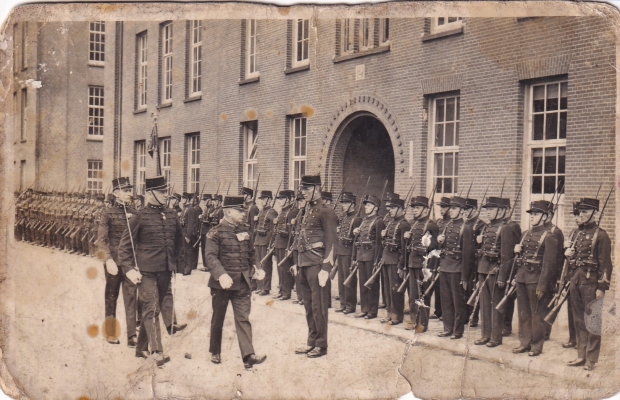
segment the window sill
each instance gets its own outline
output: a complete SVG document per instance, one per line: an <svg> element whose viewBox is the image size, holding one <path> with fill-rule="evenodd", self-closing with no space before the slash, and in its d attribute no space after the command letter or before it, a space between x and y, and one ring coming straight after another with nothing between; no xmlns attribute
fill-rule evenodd
<svg viewBox="0 0 620 400"><path fill-rule="evenodd" d="M135 110L133 112L134 116L136 114L146 113L147 112L147 108L143 108Z"/></svg>
<svg viewBox="0 0 620 400"><path fill-rule="evenodd" d="M103 139L103 135L97 136L87 135L87 136L86 140L88 141L99 142L103 142L104 138Z"/></svg>
<svg viewBox="0 0 620 400"><path fill-rule="evenodd" d="M298 72L310 70L310 65L309 63L307 64L298 66L287 69L284 70L284 74L287 75L292 74Z"/></svg>
<svg viewBox="0 0 620 400"><path fill-rule="evenodd" d="M198 95L191 96L183 100L184 103L188 103L196 101L200 101L202 98L202 94ZM170 106L172 105L170 102Z"/></svg>
<svg viewBox="0 0 620 400"><path fill-rule="evenodd" d="M104 62L90 61L89 60L87 64L89 67L104 68L105 64Z"/></svg>
<svg viewBox="0 0 620 400"><path fill-rule="evenodd" d="M375 54L378 54L390 51L391 45L387 44L385 45L379 46L371 49L339 56L333 59L333 63L338 63L353 59L359 58Z"/></svg>
<svg viewBox="0 0 620 400"><path fill-rule="evenodd" d="M254 77L248 78L241 80L240 79L238 83L241 87L241 85L249 84L250 83L259 82L260 78L260 76L256 76Z"/></svg>
<svg viewBox="0 0 620 400"><path fill-rule="evenodd" d="M430 41L435 39L461 34L465 31L463 26L460 27L440 32L429 34L422 36L422 42Z"/></svg>
<svg viewBox="0 0 620 400"><path fill-rule="evenodd" d="M172 107L172 103L171 101L169 102L159 104L157 108L159 109Z"/></svg>

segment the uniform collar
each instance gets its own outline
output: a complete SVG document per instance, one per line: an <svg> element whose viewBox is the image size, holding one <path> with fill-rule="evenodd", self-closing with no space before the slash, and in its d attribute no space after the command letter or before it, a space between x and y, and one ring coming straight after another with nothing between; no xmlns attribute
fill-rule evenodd
<svg viewBox="0 0 620 400"><path fill-rule="evenodd" d="M536 232L547 229L548 228L544 225L546 224L542 224L531 228L532 232Z"/></svg>
<svg viewBox="0 0 620 400"><path fill-rule="evenodd" d="M146 207L152 209L154 209L160 211L164 208L164 205L158 206L160 205L156 205L149 203L148 203Z"/></svg>
<svg viewBox="0 0 620 400"><path fill-rule="evenodd" d="M594 221L591 221L585 225L584 228L584 229L588 230L596 227L597 225L598 224Z"/></svg>

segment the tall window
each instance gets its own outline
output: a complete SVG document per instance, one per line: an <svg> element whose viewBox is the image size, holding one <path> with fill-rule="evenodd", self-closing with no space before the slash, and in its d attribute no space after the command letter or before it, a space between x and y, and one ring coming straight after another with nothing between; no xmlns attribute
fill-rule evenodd
<svg viewBox="0 0 620 400"><path fill-rule="evenodd" d="M104 91L103 87L97 86L90 86L88 98L89 103L88 131L88 135L97 136L103 136L104 118Z"/></svg>
<svg viewBox="0 0 620 400"><path fill-rule="evenodd" d="M26 22L22 22L21 39L21 66L22 70L27 68L28 59L27 54L27 49L28 27L28 22L24 21Z"/></svg>
<svg viewBox="0 0 620 400"><path fill-rule="evenodd" d="M389 18L382 18L381 17L379 27L380 25L379 32L379 44L381 45L389 41L390 37L389 30Z"/></svg>
<svg viewBox="0 0 620 400"><path fill-rule="evenodd" d="M307 148L306 118L300 117L291 119L291 152L290 150L291 158L291 186L294 190L297 188L303 175L305 175L306 168Z"/></svg>
<svg viewBox="0 0 620 400"><path fill-rule="evenodd" d="M146 164L146 141L139 141L135 142L136 172L136 194L144 195L145 193Z"/></svg>
<svg viewBox="0 0 620 400"><path fill-rule="evenodd" d="M259 36L257 26L257 19L249 19L247 25L246 65L246 78L255 77L259 75L258 62L259 51L258 47L259 43Z"/></svg>
<svg viewBox="0 0 620 400"><path fill-rule="evenodd" d="M171 138L165 138L159 140L160 146L161 157L162 167L162 171L167 183L170 183L171 179Z"/></svg>
<svg viewBox="0 0 620 400"><path fill-rule="evenodd" d="M342 22L342 54L351 53L354 51L354 19L344 19Z"/></svg>
<svg viewBox="0 0 620 400"><path fill-rule="evenodd" d="M437 97L432 100L432 118L430 128L431 135L429 141L432 164L433 181L436 186L436 192L438 195L443 194L452 194L457 193L458 187L458 164L459 142L460 104L460 95L454 95L446 97Z"/></svg>
<svg viewBox="0 0 620 400"><path fill-rule="evenodd" d="M458 29L458 28L462 27L462 17L435 17L431 19L431 33L435 33L447 31L454 29Z"/></svg>
<svg viewBox="0 0 620 400"><path fill-rule="evenodd" d="M87 192L91 194L99 193L102 191L103 181L103 162L100 160L88 160L87 163Z"/></svg>
<svg viewBox="0 0 620 400"><path fill-rule="evenodd" d="M89 51L89 61L96 63L103 63L105 60L105 21L94 21L89 23L89 42L90 46Z"/></svg>
<svg viewBox="0 0 620 400"><path fill-rule="evenodd" d="M258 172L257 171L257 126L256 122L243 124L244 154L244 187L254 187L256 182Z"/></svg>
<svg viewBox="0 0 620 400"><path fill-rule="evenodd" d="M21 94L20 127L20 137L23 142L26 137L27 120L28 102L28 95L27 88L23 88L21 90Z"/></svg>
<svg viewBox="0 0 620 400"><path fill-rule="evenodd" d="M309 60L309 19L296 19L294 26L293 61L293 65L296 66L308 64Z"/></svg>
<svg viewBox="0 0 620 400"><path fill-rule="evenodd" d="M192 193L199 192L200 188L199 186L200 178L200 134L192 134L187 136L188 160L188 175L187 173L188 179L187 181L188 185L188 192Z"/></svg>
<svg viewBox="0 0 620 400"><path fill-rule="evenodd" d="M162 28L162 55L163 77L162 81L163 87L163 96L162 103L168 103L172 101L172 33L173 35L172 26L172 22L165 24Z"/></svg>
<svg viewBox="0 0 620 400"><path fill-rule="evenodd" d="M202 21L198 20L193 20L191 23L191 94L201 93L201 81L202 59Z"/></svg>
<svg viewBox="0 0 620 400"><path fill-rule="evenodd" d="M528 117L525 143L527 147L525 152L527 169L526 173L530 176L529 195L529 201L542 200L540 199L550 200L556 191L564 192L566 156L568 82L564 80L531 85L527 89L527 101L526 108ZM558 212L558 221L563 221L563 217ZM560 204L564 203L561 196Z"/></svg>
<svg viewBox="0 0 620 400"><path fill-rule="evenodd" d="M373 19L369 18L362 18L360 22L360 47L362 50L367 49L373 47Z"/></svg>
<svg viewBox="0 0 620 400"><path fill-rule="evenodd" d="M20 193L26 186L25 184L26 160L21 160L20 163L20 189L19 187Z"/></svg>
<svg viewBox="0 0 620 400"><path fill-rule="evenodd" d="M17 43L18 25L16 22L13 26L13 36L12 40L13 48L12 46L13 64L13 74L17 73Z"/></svg>
<svg viewBox="0 0 620 400"><path fill-rule="evenodd" d="M137 48L138 78L138 104L139 108L145 108L147 104L147 33L143 32L137 36L138 45Z"/></svg>

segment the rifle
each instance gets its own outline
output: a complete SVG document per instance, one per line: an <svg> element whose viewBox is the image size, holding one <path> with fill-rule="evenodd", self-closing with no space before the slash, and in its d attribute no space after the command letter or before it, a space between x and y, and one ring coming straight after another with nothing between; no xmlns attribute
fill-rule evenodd
<svg viewBox="0 0 620 400"><path fill-rule="evenodd" d="M349 276L345 280L343 283L345 286L350 287L353 280L357 275L356 275L359 269L359 265L357 260L353 262L350 272Z"/></svg>
<svg viewBox="0 0 620 400"><path fill-rule="evenodd" d="M552 299L548 305L548 309L552 309L556 307L560 300L561 294L564 290L564 285L568 291L568 285L569 283L567 279L568 269L568 259L565 258L562 269L560 277L557 283L559 289ZM576 228L572 233L570 239L571 244L570 248L574 250L575 242L575 238L577 234L578 230Z"/></svg>
<svg viewBox="0 0 620 400"><path fill-rule="evenodd" d="M360 215L363 203L363 197L361 202L359 203L357 212L355 217L352 221L350 225L349 230L347 237L351 237L351 235L353 228L353 220L359 217ZM366 193L367 189L371 176L369 175L366 185L364 189L364 196L366 196Z"/></svg>
<svg viewBox="0 0 620 400"><path fill-rule="evenodd" d="M465 197L466 198L468 198L471 188L475 179L475 176L472 180L468 189L468 191ZM488 185L487 188L488 190Z"/></svg>
<svg viewBox="0 0 620 400"><path fill-rule="evenodd" d="M487 276L483 282L478 281L475 289L472 294L468 300L467 305L474 307L479 302L479 298L482 292L482 288L485 286L487 281L491 275L492 274L487 274Z"/></svg>
<svg viewBox="0 0 620 400"><path fill-rule="evenodd" d="M521 183L519 190L515 199L515 201L508 216L508 219L511 220L514 210L518 201L519 200L525 178L524 178Z"/></svg>
<svg viewBox="0 0 620 400"><path fill-rule="evenodd" d="M612 186L604 204L603 208L601 210L597 224L597 228L599 227L601 222L608 202L612 192L613 192L614 188L614 186Z"/></svg>
<svg viewBox="0 0 620 400"><path fill-rule="evenodd" d="M432 273L434 274L430 284L420 298L415 301L415 303L419 306L417 307L428 308L430 307L425 304L425 297L430 296L433 290L439 279L440 274L439 273L439 267Z"/></svg>
<svg viewBox="0 0 620 400"><path fill-rule="evenodd" d="M505 185L506 178L505 176L502 184L502 186L501 191L499 197L500 198L502 197Z"/></svg>
<svg viewBox="0 0 620 400"><path fill-rule="evenodd" d="M347 183L349 181L349 177L348 176L337 198L336 202L334 202L333 209L335 210L336 207L339 202L340 202L342 194L343 194Z"/></svg>
<svg viewBox="0 0 620 400"><path fill-rule="evenodd" d="M231 186L231 182L230 181L225 195L226 196L228 196L230 187Z"/></svg>
<svg viewBox="0 0 620 400"><path fill-rule="evenodd" d="M404 294L406 290L407 285L409 281L411 273L411 271L409 270L406 275L401 284L397 290L398 293L400 294Z"/></svg>
<svg viewBox="0 0 620 400"><path fill-rule="evenodd" d="M197 238L197 241L193 244L192 248L196 247L199 243L200 243L203 230L203 226L202 219L200 221L200 225L199 234ZM198 199L198 202L200 202L200 198L201 199L204 192L205 187L206 185L206 181L203 185L203 186L202 190ZM169 203L170 197L168 200L168 205Z"/></svg>
<svg viewBox="0 0 620 400"><path fill-rule="evenodd" d="M375 264L375 265L371 276L365 284L363 285L369 289L371 289L372 285L375 283L378 278L381 271L384 265L384 261L382 260Z"/></svg>
<svg viewBox="0 0 620 400"><path fill-rule="evenodd" d="M336 259L332 268L329 275L330 280L333 280L335 277L337 273L338 269L338 259L336 256Z"/></svg>
<svg viewBox="0 0 620 400"><path fill-rule="evenodd" d="M255 186L255 188L253 192L253 196L252 200L255 204L256 199L258 186L260 179L260 174L259 172Z"/></svg>
<svg viewBox="0 0 620 400"><path fill-rule="evenodd" d="M280 190L281 186L283 180L281 180L278 187L277 191L276 191L272 200L273 200L273 203L272 208L275 204L275 200L277 197Z"/></svg>
<svg viewBox="0 0 620 400"><path fill-rule="evenodd" d="M405 200L404 206L405 208L408 207L409 203L416 185L416 184L415 180L414 182L407 193Z"/></svg>

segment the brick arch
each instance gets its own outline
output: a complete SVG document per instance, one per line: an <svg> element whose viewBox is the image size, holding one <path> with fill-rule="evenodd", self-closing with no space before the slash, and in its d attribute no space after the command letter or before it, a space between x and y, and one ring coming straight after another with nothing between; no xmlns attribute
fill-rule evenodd
<svg viewBox="0 0 620 400"><path fill-rule="evenodd" d="M370 116L382 123L389 135L394 152L395 172L395 179L398 179L398 175L405 172L405 160L404 145L397 120L387 103L374 94L358 94L341 103L337 108L323 133L322 144L318 158L317 167L326 182L333 188L339 190L343 184L341 171L337 171L335 166L339 164L335 162L336 157L343 157L347 147L351 133L346 129L350 122L361 116Z"/></svg>

